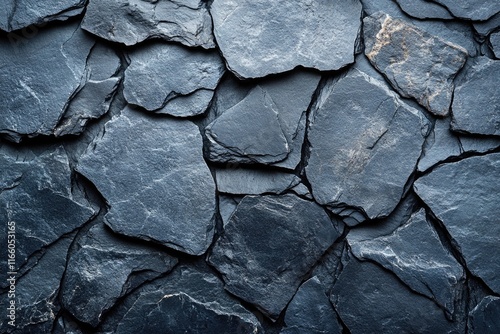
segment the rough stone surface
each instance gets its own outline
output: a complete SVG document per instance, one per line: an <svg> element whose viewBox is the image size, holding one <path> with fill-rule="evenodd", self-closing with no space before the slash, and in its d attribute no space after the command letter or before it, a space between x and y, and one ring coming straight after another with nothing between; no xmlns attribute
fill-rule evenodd
<svg viewBox="0 0 500 334"><path fill-rule="evenodd" d="M291 327L297 328L299 332L315 334L327 333L336 334L334 333L342 334L342 327L338 321L336 313L323 289L323 286L317 277L313 277L302 284L290 303L287 308L285 316L285 320L286 328ZM289 333L289 330L286 330L281 333Z"/></svg>
<svg viewBox="0 0 500 334"><path fill-rule="evenodd" d="M365 18L364 23L365 53L375 67L384 74L391 84L402 96L415 98L423 106L433 113L439 116L448 115L453 93L453 80L458 71L462 68L466 61L467 53L465 49L429 34L422 30L399 19L395 19L388 15L380 12Z"/></svg>
<svg viewBox="0 0 500 334"><path fill-rule="evenodd" d="M470 312L469 317L469 333L474 334L484 333L485 334L492 334L496 333L500 327L500 298L492 296L487 296Z"/></svg>
<svg viewBox="0 0 500 334"><path fill-rule="evenodd" d="M454 19L453 15L443 6L434 2L425 0L396 0L398 4L405 13L413 17L421 19Z"/></svg>
<svg viewBox="0 0 500 334"><path fill-rule="evenodd" d="M500 253L499 230L498 218L500 214L500 203L497 196L490 196L500 190L500 154L496 153L483 156L467 158L458 162L443 165L417 180L414 184L414 188L419 197L429 206L438 219L442 221L451 236L456 242L463 256L470 271L479 277L494 291L498 293L500 289L500 281L497 274L500 269L500 264L497 260Z"/></svg>
<svg viewBox="0 0 500 334"><path fill-rule="evenodd" d="M461 132L488 135L500 135L500 94L497 88L498 77L500 76L500 60L491 60L485 57L479 59L466 69L465 79L461 84L456 87L454 97L452 108L452 121L451 126L453 130Z"/></svg>
<svg viewBox="0 0 500 334"><path fill-rule="evenodd" d="M239 204L225 228L223 236L217 241L208 261L222 274L227 291L255 305L272 318L276 318L293 296L305 275L319 258L340 235L323 209L315 203L303 200L294 195L284 195L280 196L246 196Z"/></svg>
<svg viewBox="0 0 500 334"><path fill-rule="evenodd" d="M100 321L103 313L113 306L119 298L146 281L151 280L166 272L170 271L177 262L176 259L154 248L141 246L129 241L123 241L115 236L101 223L91 228L77 243L78 250L73 252L67 267L62 287L62 303L66 310L72 313L74 317L83 322L88 323L95 327Z"/></svg>
<svg viewBox="0 0 500 334"><path fill-rule="evenodd" d="M496 14L500 12L500 4L498 1L480 0L430 0L446 7L454 16L465 19L481 21L487 20Z"/></svg>
<svg viewBox="0 0 500 334"><path fill-rule="evenodd" d="M78 164L78 171L93 182L110 205L110 210L106 216L107 224L117 233L154 241L189 254L202 254L211 243L213 234L213 216L215 208L215 186L214 181L202 157L201 138L197 127L189 121L180 121L167 118L151 118L126 108L118 117L107 123L105 133L81 159Z"/></svg>
<svg viewBox="0 0 500 334"><path fill-rule="evenodd" d="M369 218L387 216L396 206L402 197L405 184L415 168L427 130L427 124L420 112L410 107L403 102L381 82L355 70L337 80L332 80L325 86L314 110L308 137L310 144L310 156L306 170L307 178L311 184L314 197L319 204L334 206L350 206L355 207Z"/></svg>
<svg viewBox="0 0 500 334"><path fill-rule="evenodd" d="M490 35L489 39L491 46L496 58L499 59L500 59L500 32L495 32Z"/></svg>
<svg viewBox="0 0 500 334"><path fill-rule="evenodd" d="M130 46L151 38L159 38L169 41L179 42L188 46L200 46L207 49L215 47L212 31L212 21L204 1L200 0L179 1L175 0L150 1L146 0L90 0L86 12L82 25L82 28L98 36L108 40L125 44Z"/></svg>
<svg viewBox="0 0 500 334"><path fill-rule="evenodd" d="M210 9L213 19L215 37L229 69L239 77L248 78L262 77L274 73L284 72L300 66L322 70L337 70L353 62L355 46L357 42L360 28L361 6L358 0L341 0L334 3L302 0L293 2L268 2L263 0L253 1L236 1L214 0Z"/></svg>
<svg viewBox="0 0 500 334"><path fill-rule="evenodd" d="M182 112L180 116L188 116L203 113L206 109L211 99L212 95L201 94L195 93L200 90L214 90L224 72L224 66L222 60L216 52L210 51L193 50L179 45L163 43L156 43L136 50L130 53L130 66L125 70L124 95L129 103L140 106L150 111L154 111L166 107L170 101L174 101L174 115L178 117L181 102L175 98L189 99L189 103L183 102L187 110ZM162 113L168 113L169 109L162 109ZM203 99L202 103L197 99Z"/></svg>
<svg viewBox="0 0 500 334"><path fill-rule="evenodd" d="M83 11L86 0L71 0L59 1L51 0L34 2L29 0L7 0L2 3L3 10L0 16L0 29L7 31L12 31L35 25L26 29L30 34L34 31L38 31L39 27L43 27L47 22L55 20L66 20L73 16L79 15Z"/></svg>
<svg viewBox="0 0 500 334"><path fill-rule="evenodd" d="M483 37L488 36L488 35L499 27L500 27L500 13L498 13L486 21L484 21L474 22L473 25L476 31L479 35Z"/></svg>
<svg viewBox="0 0 500 334"><path fill-rule="evenodd" d="M332 291L331 300L341 319L353 334L360 333L454 333L457 331L451 322L447 321L441 309L429 299L414 293L401 283L395 275L370 262L361 262L355 259L351 259L344 268Z"/></svg>

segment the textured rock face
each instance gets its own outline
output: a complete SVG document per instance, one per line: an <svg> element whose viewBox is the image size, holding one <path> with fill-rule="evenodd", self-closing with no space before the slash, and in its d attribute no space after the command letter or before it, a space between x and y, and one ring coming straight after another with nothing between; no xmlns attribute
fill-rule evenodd
<svg viewBox="0 0 500 334"><path fill-rule="evenodd" d="M496 14L500 12L500 5L497 1L479 0L468 1L464 0L431 0L446 7L454 16L461 18L480 21L489 19Z"/></svg>
<svg viewBox="0 0 500 334"><path fill-rule="evenodd" d="M487 296L471 311L469 316L470 328L470 333L476 334L477 333L494 334L500 327L500 298L492 296Z"/></svg>
<svg viewBox="0 0 500 334"><path fill-rule="evenodd" d="M293 2L237 1L216 0L212 3L210 11L213 17L215 37L230 70L239 77L254 78L287 71L299 66L314 68L321 70L337 70L353 62L355 46L360 28L361 4L356 0L342 0L334 3L303 0Z"/></svg>
<svg viewBox="0 0 500 334"><path fill-rule="evenodd" d="M381 82L355 70L337 80L331 80L324 88L315 108L309 131L310 156L306 170L308 179L311 184L314 198L321 204L332 206L354 206L369 218L374 218L388 215L395 207L402 197L405 184L416 165L426 133L427 124L420 112L405 104Z"/></svg>
<svg viewBox="0 0 500 334"><path fill-rule="evenodd" d="M500 291L500 281L498 276L499 264L497 258L500 251L498 218L500 214L500 206L499 197L490 195L500 190L500 154L496 153L484 156L468 158L458 162L441 166L437 168L432 172L416 181L414 185L415 190L419 196L431 209L438 219L443 222L451 236L457 243L466 262L468 267L474 275L479 276L494 292Z"/></svg>
<svg viewBox="0 0 500 334"><path fill-rule="evenodd" d="M402 96L414 98L431 112L439 116L444 116L448 114L453 92L453 80L456 74L465 63L467 52L460 47L430 35L414 26L410 25L399 19L394 19L385 13L376 13L364 19L365 54L376 68L384 74L391 84Z"/></svg>
<svg viewBox="0 0 500 334"><path fill-rule="evenodd" d="M212 22L204 1L198 0L183 1L171 0L150 1L144 0L90 0L82 24L82 28L102 38L127 45L133 45L151 38L159 38L169 41L179 42L188 46L200 46L207 49L215 47L212 31Z"/></svg>
<svg viewBox="0 0 500 334"><path fill-rule="evenodd" d="M95 143L95 147L89 150L78 163L78 171L93 182L110 205L110 210L106 216L107 224L118 233L154 241L190 254L202 254L211 243L213 234L213 219L215 203L215 186L211 174L202 158L201 145L201 136L196 126L191 122L168 119L148 118L126 108L121 114L107 124L105 135Z"/></svg>
<svg viewBox="0 0 500 334"><path fill-rule="evenodd" d="M281 196L247 196L239 204L225 228L224 235L217 241L208 261L223 274L226 290L251 303L273 318L276 318L293 296L303 277L339 235L325 211L315 203L303 200L294 195L285 195Z"/></svg>

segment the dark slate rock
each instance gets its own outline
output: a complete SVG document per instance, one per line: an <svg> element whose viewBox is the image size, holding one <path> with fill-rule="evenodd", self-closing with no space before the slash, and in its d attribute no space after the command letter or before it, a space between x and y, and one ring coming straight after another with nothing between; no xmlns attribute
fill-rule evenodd
<svg viewBox="0 0 500 334"><path fill-rule="evenodd" d="M313 197L308 188L303 183L299 183L290 189L292 191L298 195L301 196L305 197L312 200L313 198Z"/></svg>
<svg viewBox="0 0 500 334"><path fill-rule="evenodd" d="M360 28L360 20L362 7L358 0L342 0L335 3L300 0L293 2L237 1L214 0L210 9L213 19L215 37L230 70L239 77L254 78L287 71L299 66L321 70L337 70L352 62Z"/></svg>
<svg viewBox="0 0 500 334"><path fill-rule="evenodd" d="M235 78L230 78L222 83L217 90L213 105L205 122L207 143L206 154L210 160L225 163L262 163L294 170L301 158L306 125L306 112L319 82L320 78L318 74L305 71L295 71L289 74L262 82L257 85L253 84L240 84Z"/></svg>
<svg viewBox="0 0 500 334"><path fill-rule="evenodd" d="M500 32L495 32L490 35L489 39L491 46L496 58L499 59L500 59Z"/></svg>
<svg viewBox="0 0 500 334"><path fill-rule="evenodd" d="M215 47L212 31L212 21L204 1L200 0L179 1L175 0L152 1L142 0L90 0L86 12L82 25L82 28L102 38L127 45L133 45L151 38L159 38L169 41L179 42L188 46L200 46L207 49Z"/></svg>
<svg viewBox="0 0 500 334"><path fill-rule="evenodd" d="M425 210L422 209L416 213L402 226L395 230L392 234L360 242L350 242L352 252L358 259L375 261L387 269L393 272L406 284L413 290L434 300L448 311L450 315L454 313L454 305L460 295L460 291L465 280L465 273L462 267L446 248L441 244L438 234L426 220Z"/></svg>
<svg viewBox="0 0 500 334"><path fill-rule="evenodd" d="M425 0L396 0L398 4L405 13L413 17L421 19L454 19L453 15L443 6L434 2Z"/></svg>
<svg viewBox="0 0 500 334"><path fill-rule="evenodd" d="M319 334L329 333L332 334L336 333L341 334L343 331L342 327L338 321L336 313L323 289L323 286L317 277L313 277L301 285L299 289L288 306L285 315L285 323L287 327L297 327L302 333ZM291 333L288 331L282 331L282 333Z"/></svg>
<svg viewBox="0 0 500 334"><path fill-rule="evenodd" d="M2 176L1 181L6 187L0 190L0 220L4 231L1 235L2 243L7 244L7 231L12 229L15 223L16 246L16 263L19 269L31 255L54 242L63 236L79 227L91 219L94 213L90 207L76 202L71 192L70 171L66 154L62 147L25 162L16 162L14 158L3 154L0 158L0 169ZM2 173L9 170L16 171L15 173ZM1 267L7 266L6 261ZM5 247L2 253L7 251Z"/></svg>
<svg viewBox="0 0 500 334"><path fill-rule="evenodd" d="M85 0L70 0L60 1L50 0L33 2L28 0L7 0L2 3L3 10L0 16L0 29L7 31L12 31L24 28L32 25L43 26L47 22L55 20L66 20L73 16L79 15L84 10ZM34 31L38 32L38 27L29 27L26 31L31 33Z"/></svg>
<svg viewBox="0 0 500 334"><path fill-rule="evenodd" d="M386 216L392 211L403 196L405 183L415 168L427 130L428 124L421 113L402 102L397 95L388 89L386 84L356 70L337 80L330 80L325 86L314 108L308 138L311 146L310 156L306 170L307 177L312 187L313 195L320 204L341 208L345 205L357 208L360 213L370 218ZM353 220L345 223L352 225L360 222ZM354 214L348 210L347 215Z"/></svg>
<svg viewBox="0 0 500 334"><path fill-rule="evenodd" d="M221 194L217 197L219 197L219 212L221 216L223 223L224 227L229 221L230 217L235 210L240 200L240 198L228 195L222 194Z"/></svg>
<svg viewBox="0 0 500 334"><path fill-rule="evenodd" d="M313 202L306 201L294 195L289 194L280 196L246 196L239 204L226 226L223 236L217 241L209 258L209 262L222 274L226 290L248 302L254 304L272 319L276 319L293 296L305 275L340 234L334 227L331 220L323 209Z"/></svg>
<svg viewBox="0 0 500 334"><path fill-rule="evenodd" d="M468 268L473 274L478 276L495 292L500 292L500 279L498 275L500 268L500 263L497 259L500 255L500 226L497 221L500 214L500 202L498 197L491 194L497 194L500 187L500 154L496 153L483 156L468 158L455 163L446 164L439 166L430 173L418 179L414 184L414 188L418 195L431 209L438 219L442 221L451 236L456 242L466 262Z"/></svg>
<svg viewBox="0 0 500 334"><path fill-rule="evenodd" d="M361 262L353 258L345 266L339 278L335 284L330 298L334 306L343 322L353 334L362 333L459 333L451 322L447 321L442 310L431 300L410 290L393 274L371 262Z"/></svg>
<svg viewBox="0 0 500 334"><path fill-rule="evenodd" d="M95 184L110 206L106 219L108 225L117 233L153 241L189 254L199 255L205 252L212 240L214 223L213 218L215 207L215 185L211 174L203 159L201 136L197 127L192 122L166 118L151 117L127 108L119 115L106 124L106 131L80 160L77 167L78 171Z"/></svg>
<svg viewBox="0 0 500 334"><path fill-rule="evenodd" d="M477 134L490 135L500 135L500 94L497 88L498 79L500 75L500 60L491 60L485 57L479 58L469 67L460 85L456 86L452 108L452 121L451 126L454 131Z"/></svg>
<svg viewBox="0 0 500 334"><path fill-rule="evenodd" d="M415 98L419 103L433 113L439 116L444 116L448 114L454 88L453 81L455 76L465 63L468 51L459 46L432 35L402 20L393 18L386 14L379 12L365 18L364 23L365 53L375 67L384 74L392 85L402 96Z"/></svg>
<svg viewBox="0 0 500 334"><path fill-rule="evenodd" d="M167 103L164 107L156 111L156 113L161 114L165 114L174 116L179 117L188 117L195 116L203 114L206 110L209 103L212 99L214 95L214 91L210 89L198 89L192 93L185 95L179 95L174 97L170 100Z"/></svg>
<svg viewBox="0 0 500 334"><path fill-rule="evenodd" d="M146 281L151 280L166 272L170 271L177 262L176 259L151 247L147 247L117 238L100 223L91 228L77 243L78 249L72 253L66 270L62 288L62 305L77 319L95 327L100 321L104 312L113 306L119 298Z"/></svg>
<svg viewBox="0 0 500 334"><path fill-rule="evenodd" d="M113 311L100 329L99 333L136 333L143 331L147 333L163 332L175 334L187 332L192 333L239 333L233 325L241 326L241 333L263 333L261 326L255 316L244 308L239 302L224 291L222 282L207 268L198 264L180 265L169 275L142 286L124 299ZM205 324L205 328L193 327ZM157 325L163 326L158 330Z"/></svg>
<svg viewBox="0 0 500 334"><path fill-rule="evenodd" d="M497 334L500 327L500 298L493 296L487 296L470 312L469 317L469 333L474 334Z"/></svg>
<svg viewBox="0 0 500 334"><path fill-rule="evenodd" d="M189 95L201 89L214 90L224 72L224 65L218 54L214 51L210 52L188 48L174 44L156 43L137 49L129 54L130 64L125 72L124 95L129 103L140 106L150 111L154 111L165 107L174 98ZM185 113L192 115L202 113L206 110L212 96L202 95L203 99L202 108L198 110L187 109ZM168 113L168 109L163 109L162 113ZM177 102L174 109L179 107ZM178 115L179 111L173 113Z"/></svg>
<svg viewBox="0 0 500 334"><path fill-rule="evenodd" d="M332 247L331 246L323 256L318 262L311 273L312 276L316 276L320 281L323 287L323 291L329 295L333 286L341 272L343 267L343 263L348 252L347 249L347 244L344 239L340 242L336 242Z"/></svg>
<svg viewBox="0 0 500 334"><path fill-rule="evenodd" d="M495 30L499 27L500 27L500 13L498 13L486 21L480 22L474 22L473 25L476 31L481 37L485 37Z"/></svg>
<svg viewBox="0 0 500 334"><path fill-rule="evenodd" d="M22 334L29 333L51 333L55 318L60 308L58 301L59 286L65 270L67 253L72 241L72 236L59 239L52 245L46 249L44 254L38 259L36 264L26 273L21 277L15 277L15 296L14 300L16 301L15 327L8 325L7 318L3 318L0 328L1 333L18 333ZM0 294L0 306L5 313L11 299L8 296L8 292ZM6 273L7 277L2 275L3 280L11 275ZM18 240L17 245L21 245L22 240Z"/></svg>
<svg viewBox="0 0 500 334"><path fill-rule="evenodd" d="M466 19L478 21L482 21L487 20L496 14L500 12L500 2L496 1L484 0L430 0L444 6L456 17Z"/></svg>
<svg viewBox="0 0 500 334"><path fill-rule="evenodd" d="M94 43L77 25L72 24L41 30L36 36L24 42L18 42L14 43L4 38L0 39L0 72L3 79L0 83L0 99L2 106L0 113L0 132L8 135L9 139L19 141L22 136L33 137L40 134L45 135L52 134L60 119L63 115L71 98L76 94L85 78L86 59Z"/></svg>
<svg viewBox="0 0 500 334"><path fill-rule="evenodd" d="M498 149L500 146L500 137L485 137L463 136L459 136L460 141L462 148L465 152L482 153L486 153Z"/></svg>
<svg viewBox="0 0 500 334"><path fill-rule="evenodd" d="M240 167L235 169L228 168L226 169L216 169L216 182L218 191L224 193L246 195L256 195L268 193L280 194L298 184L300 180L296 175L277 171L254 169Z"/></svg>

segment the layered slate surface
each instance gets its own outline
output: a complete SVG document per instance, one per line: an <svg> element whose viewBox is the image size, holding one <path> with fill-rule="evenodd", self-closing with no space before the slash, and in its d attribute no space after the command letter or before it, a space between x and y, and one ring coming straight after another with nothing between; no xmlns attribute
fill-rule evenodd
<svg viewBox="0 0 500 334"><path fill-rule="evenodd" d="M172 248L191 254L202 254L208 247L212 240L213 232L213 218L215 207L215 185L211 174L203 159L201 136L197 127L189 121L181 121L169 118L151 118L127 108L120 115L106 124L106 132L81 159L78 164L78 171L93 182L110 205L110 209L106 217L107 223L115 232L157 242Z"/></svg>
<svg viewBox="0 0 500 334"><path fill-rule="evenodd" d="M227 63L228 68L239 77L254 78L287 71L299 66L314 68L321 70L337 70L353 62L355 49L360 29L361 5L358 0L342 0L334 2L320 2L303 0L291 2L270 2L262 0L254 1L247 0L241 1L214 0L210 9L214 24L214 32L217 43Z"/></svg>
<svg viewBox="0 0 500 334"><path fill-rule="evenodd" d="M415 182L414 188L420 198L427 204L438 219L442 221L450 235L456 242L463 256L470 271L479 277L495 292L500 291L500 281L498 275L500 264L497 259L500 253L499 230L498 218L500 214L500 201L498 196L491 196L497 194L500 187L500 153L493 153L488 155L468 158L455 163L442 165Z"/></svg>
<svg viewBox="0 0 500 334"><path fill-rule="evenodd" d="M212 32L212 21L204 1L198 0L181 1L175 0L150 1L144 0L90 0L86 10L85 16L82 24L82 28L102 38L127 45L134 45L147 39L156 38L178 42L188 46L200 46L204 48L215 48Z"/></svg>
<svg viewBox="0 0 500 334"><path fill-rule="evenodd" d="M396 206L403 194L405 184L415 168L427 131L427 122L419 111L402 102L385 84L359 71L355 70L337 80L332 80L326 84L314 110L308 137L310 144L310 156L306 170L307 177L311 185L314 197L318 203L331 206L349 206L354 207L367 217L374 218L388 215Z"/></svg>
<svg viewBox="0 0 500 334"><path fill-rule="evenodd" d="M439 116L448 115L453 93L453 78L466 62L467 53L465 49L434 36L402 20L393 18L385 13L379 12L365 18L364 25L365 53L375 67L388 79L391 84L402 96L415 98L423 106L433 113Z"/></svg>
<svg viewBox="0 0 500 334"><path fill-rule="evenodd" d="M217 241L209 258L209 262L222 274L226 289L233 294L255 305L266 314L275 320L290 300L306 274L312 266L340 234L334 227L326 212L317 204L302 199L294 195L289 194L280 196L247 196L241 201L225 227L224 234Z"/></svg>

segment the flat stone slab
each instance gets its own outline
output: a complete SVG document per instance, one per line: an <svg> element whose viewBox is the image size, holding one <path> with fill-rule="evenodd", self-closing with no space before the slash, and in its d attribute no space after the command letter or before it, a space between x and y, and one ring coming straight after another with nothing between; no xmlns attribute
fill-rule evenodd
<svg viewBox="0 0 500 334"><path fill-rule="evenodd" d="M500 225L497 220L500 215L500 198L491 194L496 194L500 188L500 153L487 154L489 155L468 158L457 162L440 165L430 173L416 180L414 188L419 197L427 204L438 219L442 221L447 230L455 241L465 260L468 268L473 274L479 277L494 291L498 293L500 289L500 279L498 275L500 268L500 263L497 259L500 255Z"/></svg>
<svg viewBox="0 0 500 334"><path fill-rule="evenodd" d="M122 43L128 46L136 44L148 39L156 38L171 41L179 42L187 46L200 46L207 49L215 47L212 31L212 21L204 1L200 0L179 1L175 0L150 1L144 0L90 0L86 8L86 12L82 24L83 29L100 37L115 42Z"/></svg>
<svg viewBox="0 0 500 334"><path fill-rule="evenodd" d="M455 16L459 18L477 21L482 21L487 20L496 14L500 12L500 4L498 1L480 0L430 0L436 3L440 4L444 6Z"/></svg>
<svg viewBox="0 0 500 334"><path fill-rule="evenodd" d="M217 240L208 261L222 274L227 291L256 306L272 319L276 319L295 293L305 275L320 257L340 235L323 209L315 203L304 200L294 195L289 194L280 196L245 196L225 227L224 234Z"/></svg>
<svg viewBox="0 0 500 334"><path fill-rule="evenodd" d="M454 87L453 80L457 73L464 66L467 56L467 51L459 46L432 35L419 28L399 19L395 19L385 13L379 12L364 18L365 54L373 65L388 79L391 84L402 96L413 98L432 113L439 116L446 116L449 112Z"/></svg>
<svg viewBox="0 0 500 334"><path fill-rule="evenodd" d="M326 83L316 105L314 107L308 135L310 146L310 157L305 171L312 188L313 196L319 204L335 207L351 206L368 218L388 216L402 198L406 182L415 169L428 128L427 121L420 112L401 101L396 94L388 89L387 85L357 70L353 70L343 77ZM354 220L351 225L360 223Z"/></svg>
<svg viewBox="0 0 500 334"><path fill-rule="evenodd" d="M454 16L443 6L437 3L431 1L423 0L396 0L398 4L405 13L413 17L421 19L445 19L449 20L454 19Z"/></svg>
<svg viewBox="0 0 500 334"><path fill-rule="evenodd" d="M214 0L210 9L213 20L215 37L229 69L240 78L255 78L291 70L299 66L321 70L338 70L354 61L354 52L358 38L362 7L360 1L342 0L334 2L320 2L304 0L289 2L270 2L262 0L254 1L246 0L238 1Z"/></svg>
<svg viewBox="0 0 500 334"><path fill-rule="evenodd" d="M215 186L213 178L203 159L202 150L202 140L198 128L192 122L166 118L151 117L126 108L121 114L107 123L105 134L95 142L78 163L77 170L94 184L111 207L106 215L106 222L116 233L153 241L189 254L199 255L205 252L212 240L214 224L213 217L215 209Z"/></svg>
<svg viewBox="0 0 500 334"><path fill-rule="evenodd" d="M496 334L500 325L500 298L493 296L486 296L469 314L469 332L473 334Z"/></svg>

